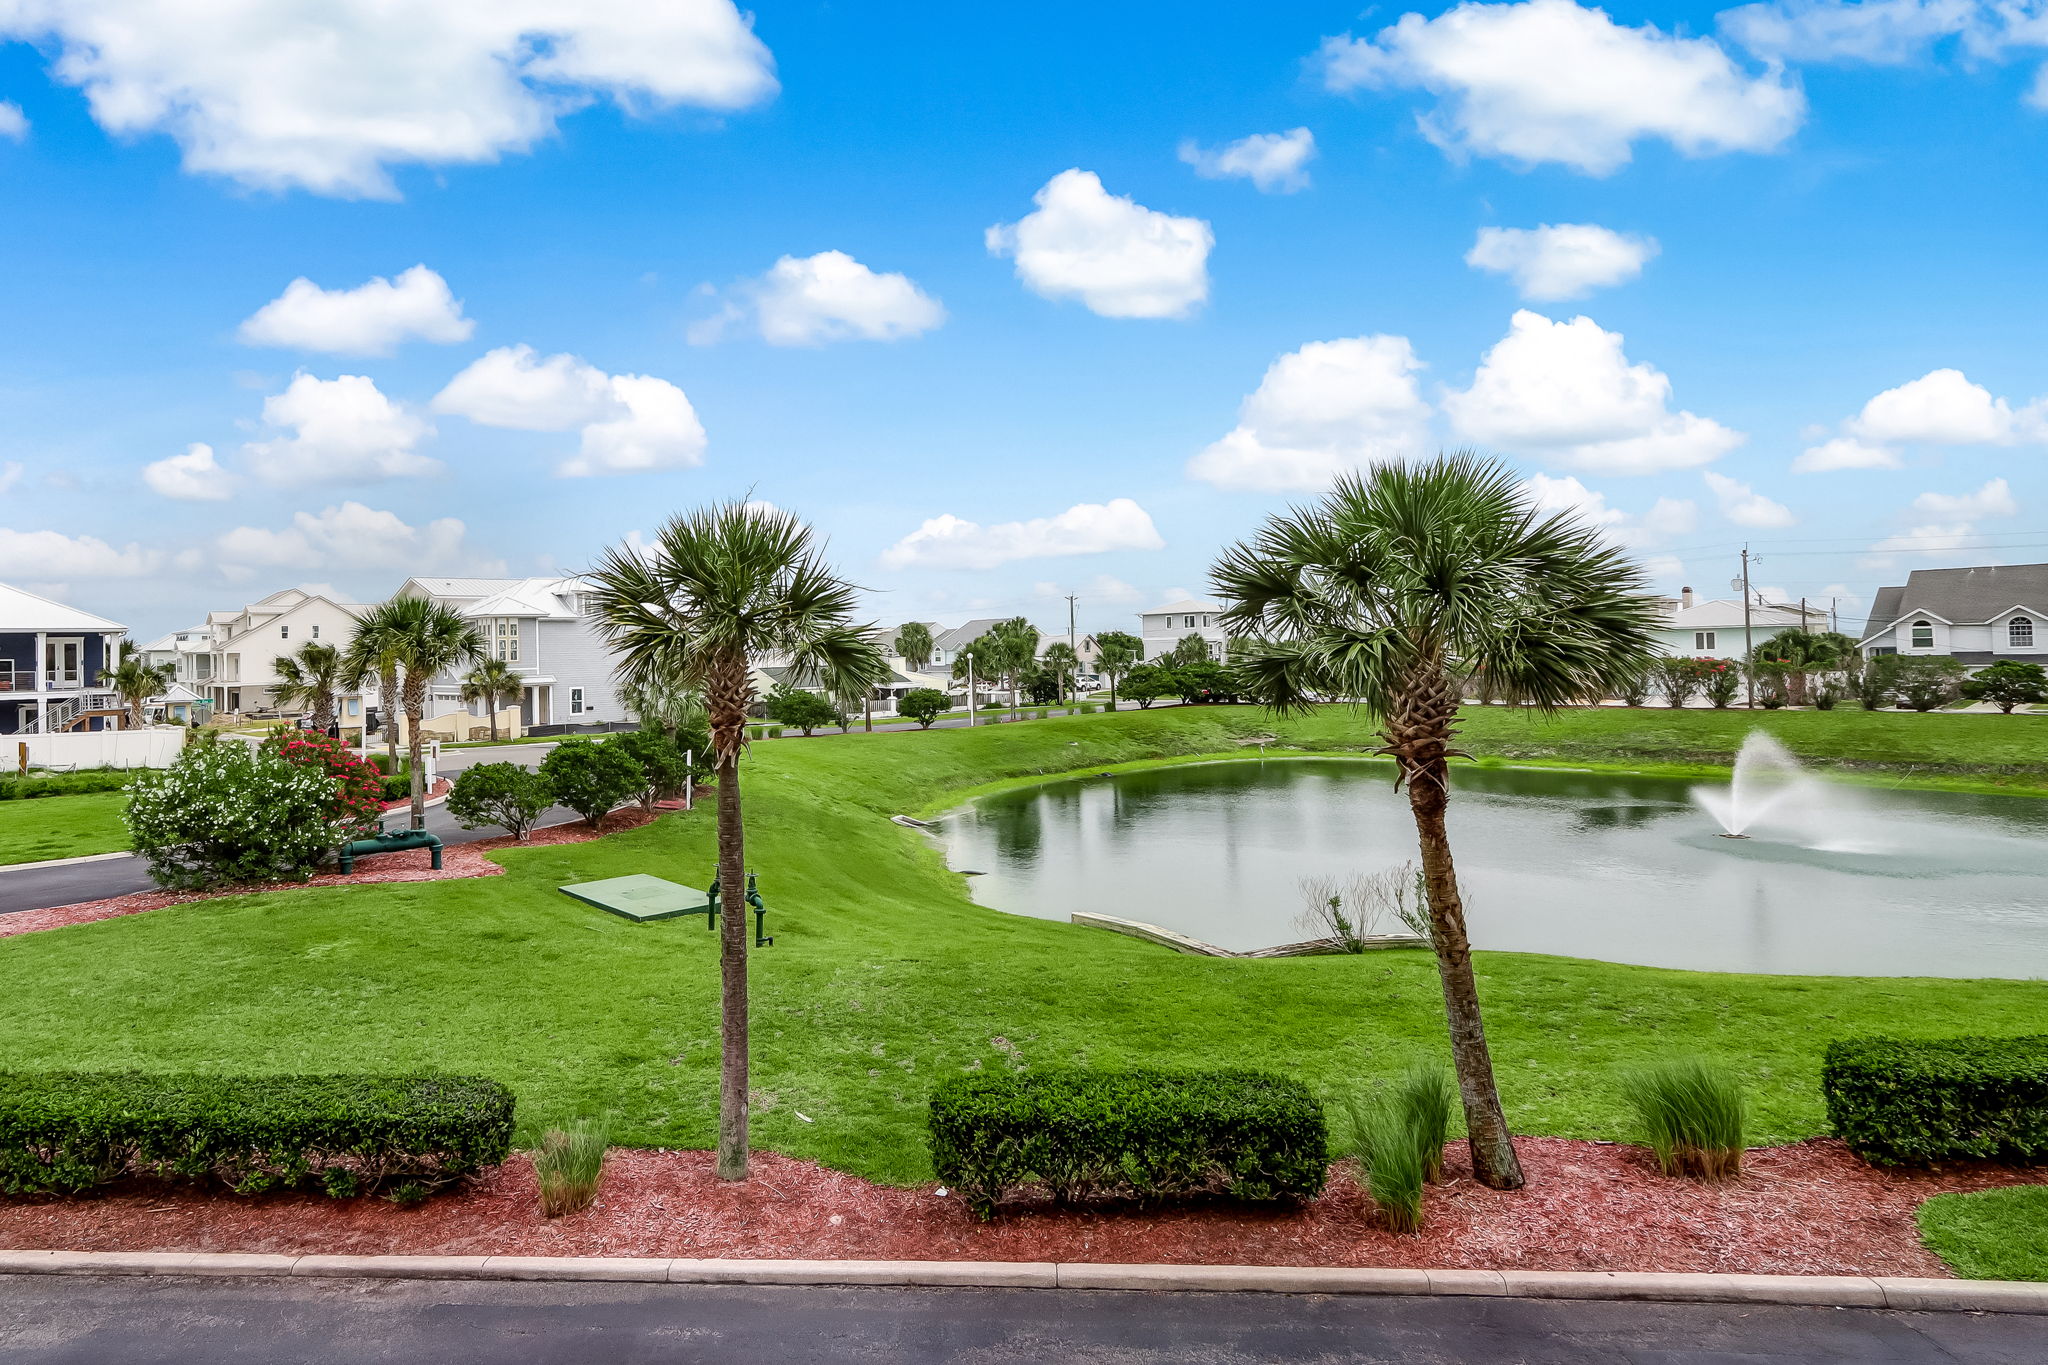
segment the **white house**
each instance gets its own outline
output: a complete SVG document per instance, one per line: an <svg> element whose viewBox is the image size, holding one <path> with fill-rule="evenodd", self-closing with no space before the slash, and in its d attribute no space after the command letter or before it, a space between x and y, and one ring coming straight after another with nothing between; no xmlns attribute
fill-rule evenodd
<svg viewBox="0 0 2048 1365"><path fill-rule="evenodd" d="M1228 636L1220 624L1221 605L1210 600L1189 598L1176 601L1140 614L1145 660L1152 661L1173 651L1183 638L1191 634L1199 635L1209 643L1212 659L1223 660L1227 649Z"/></svg>
<svg viewBox="0 0 2048 1365"><path fill-rule="evenodd" d="M0 734L45 734L74 729L111 728L118 723L119 699L98 683L101 673L116 656L124 627L107 619L13 587L0 584Z"/></svg>
<svg viewBox="0 0 2048 1365"><path fill-rule="evenodd" d="M1974 670L1998 661L2011 660L2048 664L2048 564L1914 570L1903 585L1878 589L1859 646L1864 655L1950 656Z"/></svg>
<svg viewBox="0 0 2048 1365"><path fill-rule="evenodd" d="M176 669L174 681L207 701L215 714L269 709L277 703L272 689L280 682L273 665L279 656L292 654L305 643L317 642L345 649L351 641L358 618L369 609L365 604L339 603L326 596L291 587L238 608L209 611L205 624L173 632L142 647L144 658L153 663L172 663ZM340 722L345 727L362 723L363 698L348 694L342 698Z"/></svg>
<svg viewBox="0 0 2048 1365"><path fill-rule="evenodd" d="M523 678L519 707L522 727L630 721L615 692L613 653L586 613L587 584L578 578L557 576L514 579L419 577L409 578L393 597L425 597L451 608L473 623L484 637L488 656L502 660ZM434 680L427 715L429 720L460 710L481 717L483 704L459 701L460 676L450 675Z"/></svg>
<svg viewBox="0 0 2048 1365"><path fill-rule="evenodd" d="M1734 659L1746 658L1744 605L1740 598L1696 600L1691 587L1685 587L1678 598L1664 598L1665 619L1656 632L1660 649L1666 655ZM1787 628L1818 632L1831 629L1826 610L1774 603L1754 602L1749 606L1747 638L1759 644Z"/></svg>

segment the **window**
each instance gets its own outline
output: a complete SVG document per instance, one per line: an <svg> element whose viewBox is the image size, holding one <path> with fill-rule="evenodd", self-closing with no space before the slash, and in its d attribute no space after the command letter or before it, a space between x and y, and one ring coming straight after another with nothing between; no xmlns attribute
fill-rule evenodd
<svg viewBox="0 0 2048 1365"><path fill-rule="evenodd" d="M2017 649L2031 649L2034 645L2034 624L2030 618L2025 616L2016 616L2010 620L2008 627L2008 639L2009 647Z"/></svg>
<svg viewBox="0 0 2048 1365"><path fill-rule="evenodd" d="M519 621L514 618L490 618L482 624L489 656L510 663L519 662Z"/></svg>
<svg viewBox="0 0 2048 1365"><path fill-rule="evenodd" d="M319 640L321 628L318 624L311 625L311 638Z"/></svg>
<svg viewBox="0 0 2048 1365"><path fill-rule="evenodd" d="M1184 618L1184 628L1194 628L1196 625L1196 616L1187 614Z"/></svg>
<svg viewBox="0 0 2048 1365"><path fill-rule="evenodd" d="M582 688L570 688L570 695L569 710L572 715L582 714L585 708L584 703L584 692Z"/></svg>
<svg viewBox="0 0 2048 1365"><path fill-rule="evenodd" d="M1695 631L1695 648L1701 650L1711 650L1716 648L1716 631Z"/></svg>
<svg viewBox="0 0 2048 1365"><path fill-rule="evenodd" d="M1923 619L1912 624L1910 638L1910 647L1916 649L1934 649L1934 629L1931 623Z"/></svg>
<svg viewBox="0 0 2048 1365"><path fill-rule="evenodd" d="M290 629L288 625L280 625L280 637L284 639L289 639L289 631Z"/></svg>

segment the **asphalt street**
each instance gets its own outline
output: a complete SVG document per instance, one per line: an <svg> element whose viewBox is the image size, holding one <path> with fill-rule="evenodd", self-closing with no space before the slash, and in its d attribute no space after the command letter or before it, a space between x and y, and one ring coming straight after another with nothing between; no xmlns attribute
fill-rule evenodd
<svg viewBox="0 0 2048 1365"><path fill-rule="evenodd" d="M1251 1365L1255 1362L1399 1362L1403 1365L1884 1365L2039 1365L2048 1334L2038 1316L1509 1299L1003 1290L21 1276L0 1278L0 1365L461 1365L517 1361L522 1365L637 1365L641 1362L800 1365L1084 1362L1088 1365Z"/></svg>

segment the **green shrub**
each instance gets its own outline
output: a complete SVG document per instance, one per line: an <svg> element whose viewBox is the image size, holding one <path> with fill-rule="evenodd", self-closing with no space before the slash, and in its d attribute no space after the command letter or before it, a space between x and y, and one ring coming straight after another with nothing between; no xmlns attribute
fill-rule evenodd
<svg viewBox="0 0 2048 1365"><path fill-rule="evenodd" d="M1623 1095L1635 1109L1663 1173L1717 1181L1739 1175L1745 1142L1746 1098L1740 1085L1725 1069L1699 1058L1678 1058L1632 1072L1622 1078Z"/></svg>
<svg viewBox="0 0 2048 1365"><path fill-rule="evenodd" d="M918 722L921 728L928 729L939 716L949 709L950 703L946 692L932 688L917 688L907 691L898 703L899 713Z"/></svg>
<svg viewBox="0 0 2048 1365"><path fill-rule="evenodd" d="M403 769L398 773L385 776L380 779L381 798L385 803L408 800L410 796L410 769Z"/></svg>
<svg viewBox="0 0 2048 1365"><path fill-rule="evenodd" d="M1963 1278L2032 1281L2048 1281L2048 1185L2032 1185L1939 1195L1920 1204L1916 1217L1923 1242Z"/></svg>
<svg viewBox="0 0 2048 1365"><path fill-rule="evenodd" d="M60 774L0 775L0 800L30 799L121 790L128 787L136 774L128 770L97 769Z"/></svg>
<svg viewBox="0 0 2048 1365"><path fill-rule="evenodd" d="M445 803L448 811L466 830L500 825L518 840L526 840L538 819L555 804L554 793L545 775L514 762L479 764L463 770L455 777Z"/></svg>
<svg viewBox="0 0 2048 1365"><path fill-rule="evenodd" d="M600 1188L609 1145L607 1128L601 1124L583 1120L566 1129L550 1128L533 1154L543 1216L551 1218L584 1209L593 1203Z"/></svg>
<svg viewBox="0 0 2048 1365"><path fill-rule="evenodd" d="M152 877L164 888L202 890L235 883L306 880L348 834L336 823L335 781L320 768L261 753L242 743L199 745L186 749L170 768L138 773L124 817L136 850L147 859Z"/></svg>
<svg viewBox="0 0 2048 1365"><path fill-rule="evenodd" d="M805 736L810 736L815 729L826 725L843 724L844 718L839 708L829 700L812 692L796 688L779 688L767 699L766 710L770 719L800 728Z"/></svg>
<svg viewBox="0 0 2048 1365"><path fill-rule="evenodd" d="M1866 1159L1883 1164L1929 1164L1946 1160L1984 1159L2029 1163L2048 1161L2048 1034L2006 1038L1969 1037L1929 1040L1870 1038L1832 1042L1823 1057L1822 1084L1829 1119L1835 1134Z"/></svg>
<svg viewBox="0 0 2048 1365"><path fill-rule="evenodd" d="M2048 672L2041 665L2013 660L2002 660L1993 663L1966 680L1961 687L1962 696L1970 700L1991 702L2008 715L2019 705L2048 701Z"/></svg>
<svg viewBox="0 0 2048 1365"><path fill-rule="evenodd" d="M387 751L372 751L367 759L385 778L404 772L403 760L395 760Z"/></svg>
<svg viewBox="0 0 2048 1365"><path fill-rule="evenodd" d="M426 1191L503 1161L510 1148L515 1098L504 1085L480 1077L343 1075L250 1077L172 1074L35 1072L0 1075L0 1194L70 1194L134 1177L221 1182L237 1193L311 1187L339 1197L410 1185Z"/></svg>
<svg viewBox="0 0 2048 1365"><path fill-rule="evenodd" d="M557 803L575 811L595 828L606 813L641 791L644 781L641 766L624 747L583 738L562 740L543 760L539 773L548 783Z"/></svg>
<svg viewBox="0 0 2048 1365"><path fill-rule="evenodd" d="M780 725L774 725L766 727L766 733L767 737L772 739L782 737L784 733L784 727Z"/></svg>
<svg viewBox="0 0 2048 1365"><path fill-rule="evenodd" d="M1012 1190L1040 1184L1057 1199L1128 1195L1147 1199L1213 1192L1253 1201L1312 1197L1321 1191L1327 1175L1328 1144L1322 1105L1302 1083L1275 1074L1248 1070L1173 1071L1157 1070L1101 1071L1059 1068L1012 1075L970 1075L937 1086L930 1101L929 1134L934 1169L985 1219Z"/></svg>
<svg viewBox="0 0 2048 1365"><path fill-rule="evenodd" d="M1418 1232L1422 1223L1424 1187L1427 1167L1418 1133L1398 1104L1387 1098L1367 1105L1351 1105L1350 1114L1354 1153L1364 1174L1364 1182L1380 1216L1391 1231L1407 1235Z"/></svg>

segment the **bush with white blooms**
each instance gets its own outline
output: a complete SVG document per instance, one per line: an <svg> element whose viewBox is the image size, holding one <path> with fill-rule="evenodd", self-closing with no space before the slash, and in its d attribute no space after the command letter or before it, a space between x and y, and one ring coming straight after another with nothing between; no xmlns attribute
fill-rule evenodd
<svg viewBox="0 0 2048 1365"><path fill-rule="evenodd" d="M307 880L339 842L335 816L336 780L320 769L257 751L238 741L197 744L187 749L168 770L142 772L133 783L126 819L137 852L147 859L153 878L166 889L201 890L237 883Z"/></svg>

